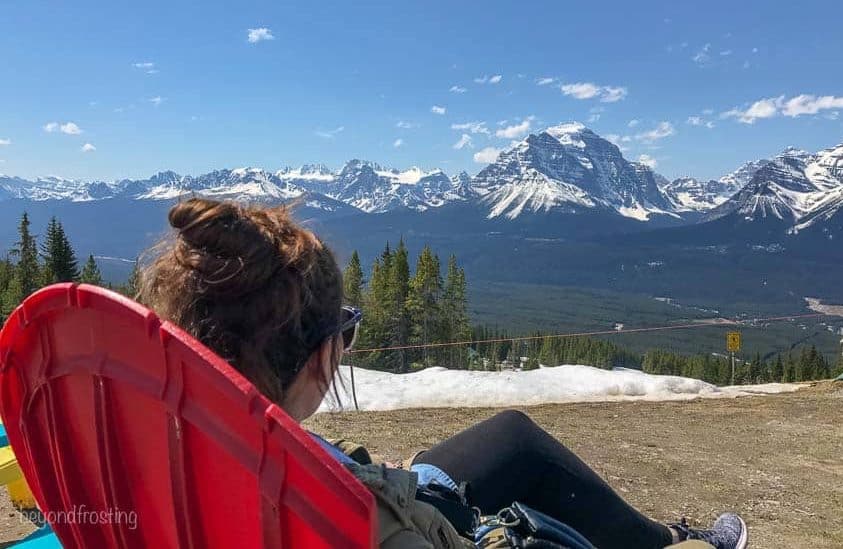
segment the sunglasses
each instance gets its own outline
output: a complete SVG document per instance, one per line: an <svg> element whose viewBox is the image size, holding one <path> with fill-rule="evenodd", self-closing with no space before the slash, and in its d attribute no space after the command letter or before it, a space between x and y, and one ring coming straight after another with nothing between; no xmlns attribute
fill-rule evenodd
<svg viewBox="0 0 843 549"><path fill-rule="evenodd" d="M344 305L341 309L341 318L340 325L337 332L342 336L344 352L348 352L353 348L358 336L360 323L363 316L362 311L354 307Z"/></svg>

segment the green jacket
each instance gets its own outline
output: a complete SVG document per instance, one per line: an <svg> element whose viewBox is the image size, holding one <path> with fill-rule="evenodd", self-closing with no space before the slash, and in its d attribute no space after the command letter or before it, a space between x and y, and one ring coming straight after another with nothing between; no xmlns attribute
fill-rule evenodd
<svg viewBox="0 0 843 549"><path fill-rule="evenodd" d="M415 473L399 469L389 468L384 465L367 465L349 464L349 469L376 497L378 508L379 533L378 540L380 549L446 549L475 548L474 544L459 535L443 515L435 508L425 503L416 500L417 477Z"/></svg>
<svg viewBox="0 0 843 549"><path fill-rule="evenodd" d="M416 473L383 465L354 463L347 466L354 476L364 484L373 494L377 500L379 532L378 539L380 549L476 549L476 544L460 536L444 516L436 509L428 504L416 500L417 477ZM356 460L366 463L370 461L368 452L362 447L339 440L337 446ZM678 549L713 549L710 545L695 541L681 543L671 547Z"/></svg>

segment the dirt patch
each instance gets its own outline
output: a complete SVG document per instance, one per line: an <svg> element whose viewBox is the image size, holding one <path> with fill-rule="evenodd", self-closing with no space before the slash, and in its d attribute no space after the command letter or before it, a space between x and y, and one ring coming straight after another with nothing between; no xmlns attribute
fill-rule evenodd
<svg viewBox="0 0 843 549"><path fill-rule="evenodd" d="M563 404L522 408L540 425L580 455L626 499L646 514L661 521L673 521L684 515L695 524L710 524L720 511L735 510L747 518L753 548L843 548L843 424L841 416L840 384L825 383L792 394L683 402L642 402ZM320 415L308 421L309 428L327 436L346 437L366 445L371 452L397 462L497 412L492 409L431 409Z"/></svg>
<svg viewBox="0 0 843 549"><path fill-rule="evenodd" d="M576 452L638 509L657 520L673 521L684 515L694 524L708 524L723 510L735 510L747 518L753 548L843 548L843 433L841 383L828 382L791 394L682 402L631 402L563 404L521 408L543 427ZM345 437L365 444L372 453L397 462L491 415L498 410L469 408L323 414L309 420L306 427L330 437ZM31 532L35 526L13 508L4 488L0 493L0 547Z"/></svg>

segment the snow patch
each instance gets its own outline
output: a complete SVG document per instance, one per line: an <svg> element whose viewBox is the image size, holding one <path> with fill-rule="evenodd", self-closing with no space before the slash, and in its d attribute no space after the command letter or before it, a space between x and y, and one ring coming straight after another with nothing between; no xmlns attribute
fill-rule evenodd
<svg viewBox="0 0 843 549"><path fill-rule="evenodd" d="M456 370L434 367L408 374L397 374L361 369L355 369L356 394L360 410L374 411L414 408L461 407L500 407L572 402L645 400L651 401L684 400L793 392L805 386L800 384L775 384L725 387L721 388L699 380L675 376L653 375L630 369L605 370L583 365L564 365L528 371L495 372ZM354 410L348 366L341 366L340 373L347 391L341 391L339 407L331 391L318 411Z"/></svg>

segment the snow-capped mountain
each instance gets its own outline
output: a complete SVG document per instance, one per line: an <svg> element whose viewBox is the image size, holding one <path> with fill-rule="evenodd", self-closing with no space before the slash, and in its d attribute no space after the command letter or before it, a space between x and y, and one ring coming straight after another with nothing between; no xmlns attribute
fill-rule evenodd
<svg viewBox="0 0 843 549"><path fill-rule="evenodd" d="M730 197L746 186L760 169L770 163L770 159L759 159L761 160L748 161L736 170L720 178L719 181L726 186L726 193Z"/></svg>
<svg viewBox="0 0 843 549"><path fill-rule="evenodd" d="M758 171L770 162L767 158L746 163L734 171L716 180L703 181L692 177L683 177L670 181L663 178L658 183L661 190L678 212L696 212L700 213L709 211L724 203L746 186Z"/></svg>
<svg viewBox="0 0 843 549"><path fill-rule="evenodd" d="M787 224L791 233L807 228L824 219L829 219L837 213L843 205L843 144L813 154L796 148L787 149L760 167L745 187L728 201L708 214L707 219L717 219L732 215L746 222L765 220L775 220Z"/></svg>
<svg viewBox="0 0 843 549"><path fill-rule="evenodd" d="M489 211L489 218L500 217L514 219L526 212L567 212L593 208L613 210L623 216L646 221L653 214L672 214L673 207L658 188L652 171L645 166L631 163L624 159L619 148L577 122L548 128L536 135L531 135L508 150L503 151L495 162L486 167L474 178L473 188Z"/></svg>
<svg viewBox="0 0 843 549"><path fill-rule="evenodd" d="M733 190L732 186L716 180L703 181L692 177L681 177L663 184L659 187L673 205L677 212L704 212L712 209L728 200L738 190Z"/></svg>
<svg viewBox="0 0 843 549"><path fill-rule="evenodd" d="M0 200L18 199L39 200L62 200L81 201L93 199L90 195L85 185L75 180L67 179L55 176L40 177L34 180L27 180L22 178L0 175Z"/></svg>

